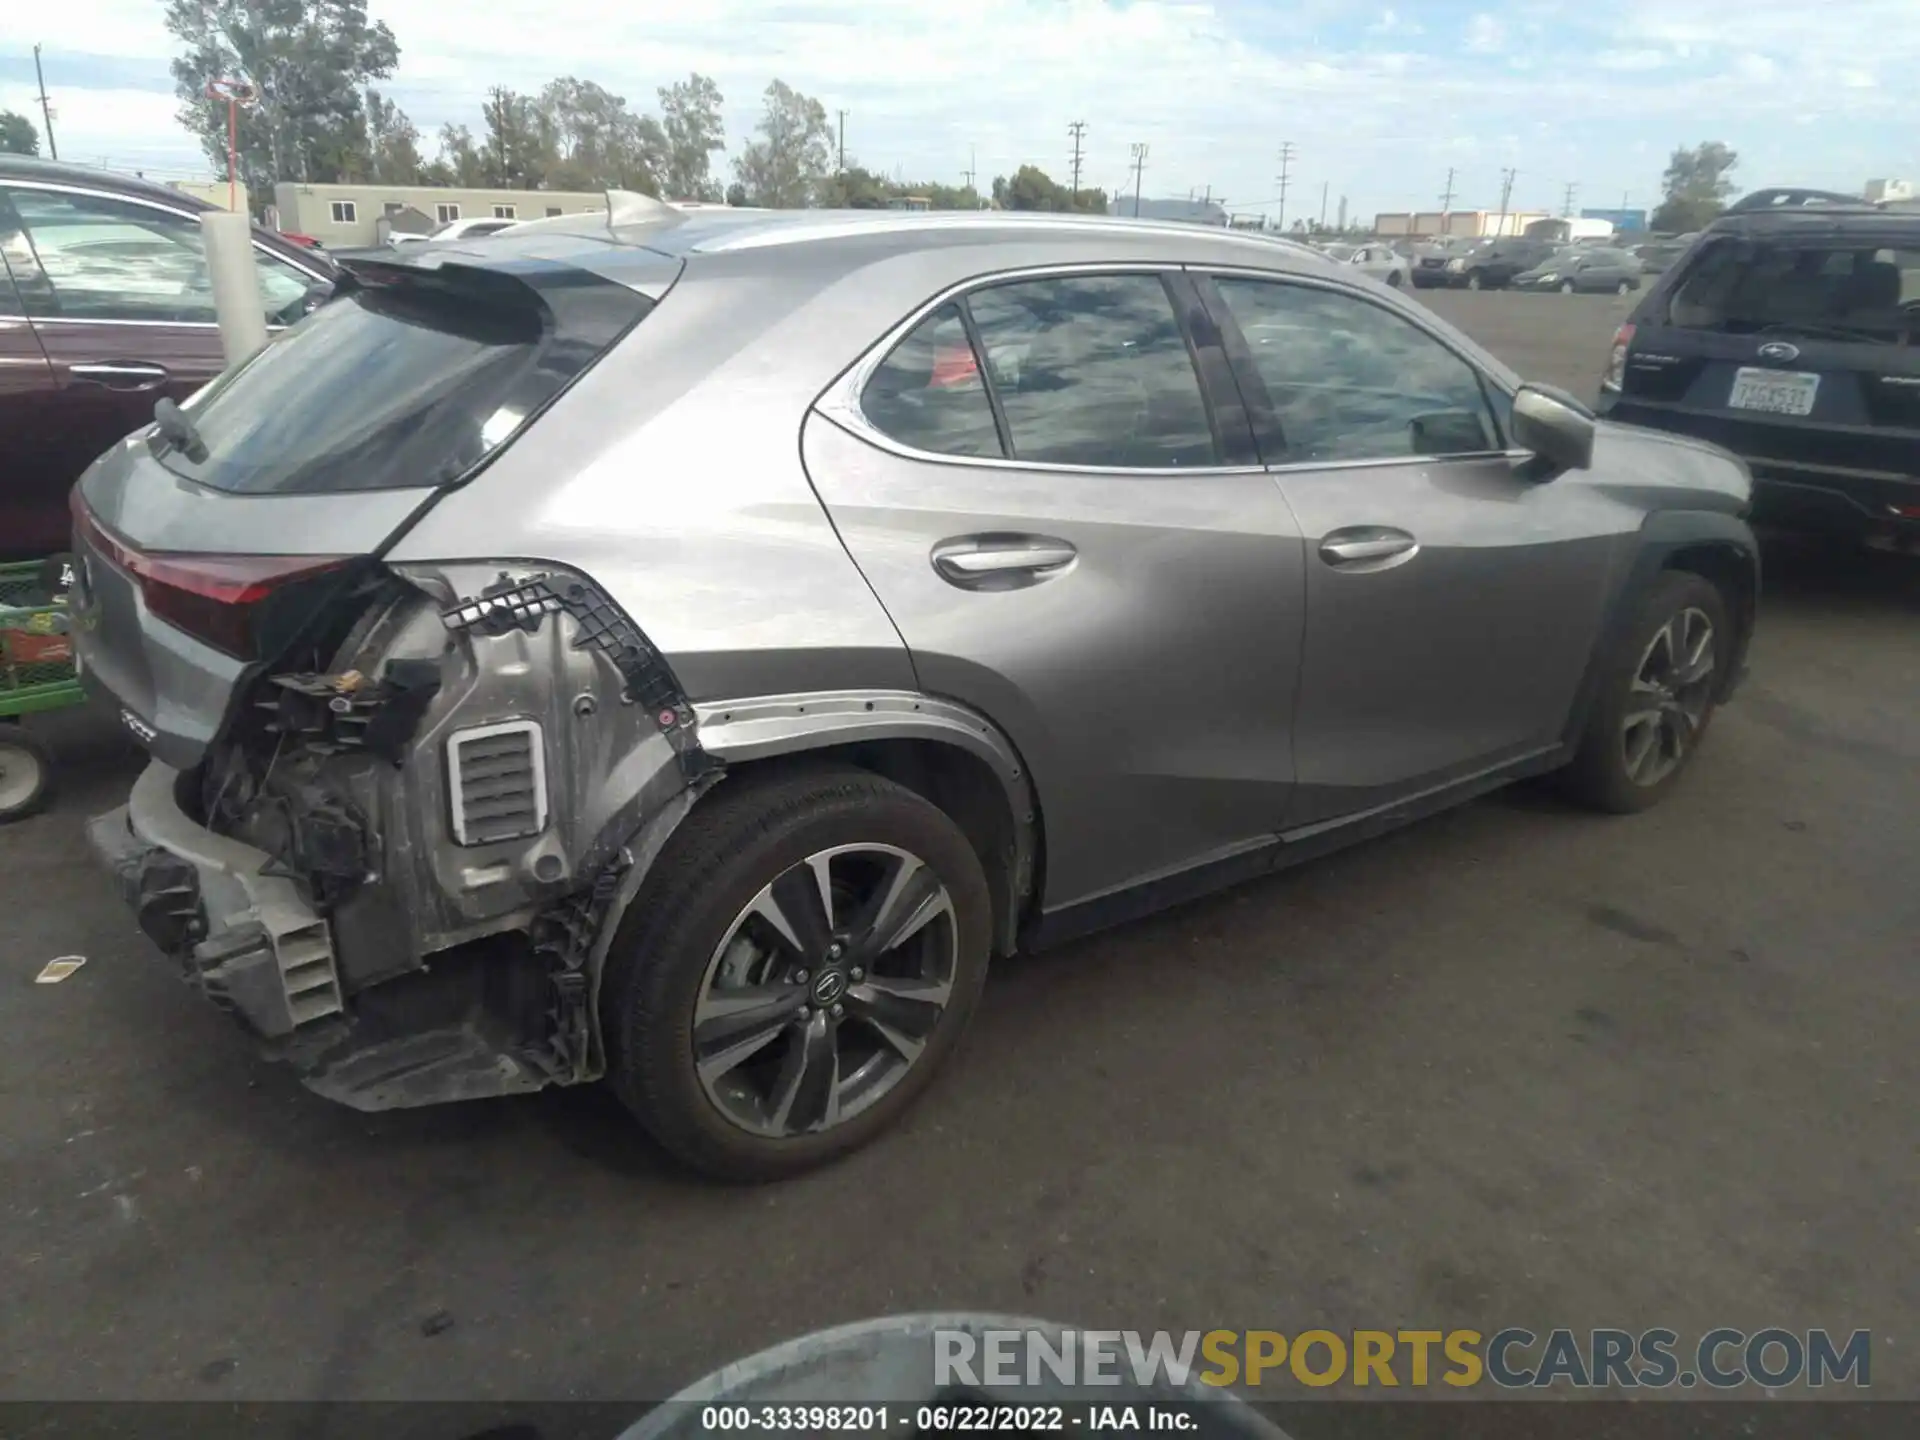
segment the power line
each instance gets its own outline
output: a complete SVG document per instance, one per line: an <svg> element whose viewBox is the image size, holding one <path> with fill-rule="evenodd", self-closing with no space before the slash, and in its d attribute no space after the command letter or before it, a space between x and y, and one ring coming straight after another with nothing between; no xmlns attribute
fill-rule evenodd
<svg viewBox="0 0 1920 1440"><path fill-rule="evenodd" d="M1138 218L1140 213L1142 176L1150 147L1145 143L1135 143L1130 147L1132 156L1132 167L1134 175L1134 218Z"/></svg>
<svg viewBox="0 0 1920 1440"><path fill-rule="evenodd" d="M1077 120L1070 123L1068 128L1072 139L1071 166L1071 193L1077 199L1080 188L1083 158L1083 137L1087 127L1085 121Z"/></svg>
<svg viewBox="0 0 1920 1440"><path fill-rule="evenodd" d="M41 45L35 44L33 48L34 61L40 101L51 160L59 160L53 125L53 114L46 91L41 63Z"/></svg>
<svg viewBox="0 0 1920 1440"><path fill-rule="evenodd" d="M1280 172L1277 178L1279 192L1278 203L1278 229L1285 231L1285 203L1290 181L1290 171L1295 152L1294 142L1283 141L1280 151Z"/></svg>

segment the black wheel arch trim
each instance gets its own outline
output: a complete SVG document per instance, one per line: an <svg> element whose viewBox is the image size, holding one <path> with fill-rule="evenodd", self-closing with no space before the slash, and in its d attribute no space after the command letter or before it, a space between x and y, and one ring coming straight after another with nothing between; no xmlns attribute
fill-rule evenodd
<svg viewBox="0 0 1920 1440"><path fill-rule="evenodd" d="M1650 512L1633 542L1635 548L1611 596L1562 738L1569 748L1578 745L1597 702L1604 664L1635 619L1637 604L1660 573L1675 569L1703 573L1700 557L1720 555L1740 579L1742 592L1728 595L1735 631L1734 646L1721 675L1716 704L1730 699L1746 671L1746 657L1755 621L1760 590L1761 560L1757 543L1744 518L1719 511L1673 509ZM1708 573L1706 577L1719 583L1719 577Z"/></svg>

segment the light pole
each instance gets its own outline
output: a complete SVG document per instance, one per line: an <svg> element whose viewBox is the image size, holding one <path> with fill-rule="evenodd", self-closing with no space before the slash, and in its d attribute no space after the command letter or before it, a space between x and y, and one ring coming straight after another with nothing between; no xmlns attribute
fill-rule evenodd
<svg viewBox="0 0 1920 1440"><path fill-rule="evenodd" d="M227 153L229 174L229 211L237 211L237 110L240 105L253 103L257 96L256 88L248 81L236 79L214 79L206 85L208 99L226 102L229 116Z"/></svg>

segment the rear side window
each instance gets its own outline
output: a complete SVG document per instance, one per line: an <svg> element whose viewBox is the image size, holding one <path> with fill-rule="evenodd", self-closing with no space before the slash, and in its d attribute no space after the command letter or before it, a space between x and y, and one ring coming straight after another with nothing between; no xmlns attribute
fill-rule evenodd
<svg viewBox="0 0 1920 1440"><path fill-rule="evenodd" d="M1711 242L1697 253L1668 303L1668 320L1673 326L1737 334L1790 333L1892 343L1920 332L1920 260L1920 234L1900 244L1890 245L1838 238L1756 241L1727 236Z"/></svg>
<svg viewBox="0 0 1920 1440"><path fill-rule="evenodd" d="M0 189L0 244L30 314L74 320L214 323L216 319L201 230L195 219L150 205L87 194L26 189ZM254 253L264 308L270 324L298 316L313 280L298 269L256 248Z"/></svg>
<svg viewBox="0 0 1920 1440"><path fill-rule="evenodd" d="M922 452L960 456L1004 456L981 370L957 308L949 304L934 312L901 341L872 375L863 392L862 407L868 419L884 433Z"/></svg>
<svg viewBox="0 0 1920 1440"><path fill-rule="evenodd" d="M226 374L184 406L205 445L205 458L197 461L175 446L157 452L163 464L205 486L240 493L317 493L437 486L457 479L518 431L524 422L652 307L644 297L613 283L580 283L557 292L568 313L557 316L529 287L485 270L449 278L450 268L418 277L393 274L366 288L349 288L241 367ZM588 317L579 326L566 323L575 310Z"/></svg>

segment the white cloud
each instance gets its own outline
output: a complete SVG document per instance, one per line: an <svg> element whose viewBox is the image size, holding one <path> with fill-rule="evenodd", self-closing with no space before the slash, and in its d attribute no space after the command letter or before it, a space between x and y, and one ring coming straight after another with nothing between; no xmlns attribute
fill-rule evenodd
<svg viewBox="0 0 1920 1440"><path fill-rule="evenodd" d="M1477 53L1497 53L1504 48L1506 40L1505 27L1499 19L1487 12L1477 12L1470 18L1465 39L1465 49Z"/></svg>
<svg viewBox="0 0 1920 1440"><path fill-rule="evenodd" d="M1749 52L1738 55L1733 66L1733 73L1736 78L1744 81L1763 83L1777 78L1780 72L1778 64L1769 56Z"/></svg>
<svg viewBox="0 0 1920 1440"><path fill-rule="evenodd" d="M1646 48L1601 50L1592 59L1600 69L1622 71L1643 71L1661 68L1673 62L1671 56L1666 51Z"/></svg>

